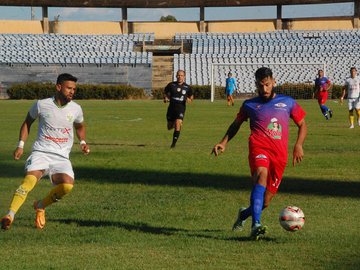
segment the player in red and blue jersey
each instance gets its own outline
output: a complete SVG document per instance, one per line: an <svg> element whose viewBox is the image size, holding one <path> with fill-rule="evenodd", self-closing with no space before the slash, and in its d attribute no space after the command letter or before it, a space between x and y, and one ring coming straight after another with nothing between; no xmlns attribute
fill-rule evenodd
<svg viewBox="0 0 360 270"><path fill-rule="evenodd" d="M331 109L326 106L325 104L328 98L328 90L329 90L331 86L331 82L328 78L324 76L324 71L322 70L318 70L318 76L315 80L315 93L317 97L320 108L322 113L326 119L327 121L331 118L333 113Z"/></svg>
<svg viewBox="0 0 360 270"><path fill-rule="evenodd" d="M289 119L292 118L298 128L298 136L293 151L293 165L302 161L303 157L303 146L307 131L305 120L305 112L293 98L284 95L276 94L274 91L275 81L273 77L271 69L263 67L257 70L255 74L258 97L247 100L243 103L237 116L228 129L222 140L214 146L212 152L217 156L224 151L227 144L236 134L244 121L250 120L250 125L251 133L249 139L249 163L254 186L253 187L250 199L250 206L247 208L240 208L238 216L232 230L242 230L246 219L252 215L252 220L251 237L257 240L267 232L267 227L261 224L260 220L263 209L269 206L280 185L285 167L287 163L288 147Z"/></svg>

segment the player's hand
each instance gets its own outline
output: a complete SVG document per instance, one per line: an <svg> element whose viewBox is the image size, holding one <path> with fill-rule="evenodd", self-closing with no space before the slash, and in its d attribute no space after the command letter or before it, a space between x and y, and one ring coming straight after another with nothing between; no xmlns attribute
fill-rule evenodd
<svg viewBox="0 0 360 270"><path fill-rule="evenodd" d="M82 144L80 145L81 149L81 151L85 154L83 155L88 155L90 153L90 149L88 144Z"/></svg>
<svg viewBox="0 0 360 270"><path fill-rule="evenodd" d="M341 97L340 100L340 105L343 105L343 99L345 98Z"/></svg>
<svg viewBox="0 0 360 270"><path fill-rule="evenodd" d="M169 102L169 101L168 97L164 97L163 102L165 103Z"/></svg>
<svg viewBox="0 0 360 270"><path fill-rule="evenodd" d="M302 160L304 155L302 145L297 144L294 146L293 155L293 165L294 167L296 163L300 163Z"/></svg>
<svg viewBox="0 0 360 270"><path fill-rule="evenodd" d="M216 144L213 148L211 154L215 154L213 155L217 156L224 152L225 150L225 146L221 144Z"/></svg>
<svg viewBox="0 0 360 270"><path fill-rule="evenodd" d="M17 147L14 152L13 155L13 156L15 160L19 160L23 154L23 148Z"/></svg>

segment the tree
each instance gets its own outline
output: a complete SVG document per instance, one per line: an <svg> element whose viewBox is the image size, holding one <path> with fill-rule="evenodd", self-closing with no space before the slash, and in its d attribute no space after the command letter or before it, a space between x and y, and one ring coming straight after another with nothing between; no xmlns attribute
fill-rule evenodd
<svg viewBox="0 0 360 270"><path fill-rule="evenodd" d="M174 16L170 15L166 15L168 16L161 16L160 21L161 22L176 22L177 20Z"/></svg>

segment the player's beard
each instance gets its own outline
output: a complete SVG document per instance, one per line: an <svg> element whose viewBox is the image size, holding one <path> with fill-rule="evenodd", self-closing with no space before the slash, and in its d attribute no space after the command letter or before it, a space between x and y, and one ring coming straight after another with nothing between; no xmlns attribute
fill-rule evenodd
<svg viewBox="0 0 360 270"><path fill-rule="evenodd" d="M266 102L267 102L273 99L275 95L274 89L272 89L270 95L267 97L262 94L260 94L260 97Z"/></svg>
<svg viewBox="0 0 360 270"><path fill-rule="evenodd" d="M70 95L65 95L64 93L60 92L59 92L58 96L62 104L63 105L64 105L70 102L71 100L72 102L73 96L69 94Z"/></svg>

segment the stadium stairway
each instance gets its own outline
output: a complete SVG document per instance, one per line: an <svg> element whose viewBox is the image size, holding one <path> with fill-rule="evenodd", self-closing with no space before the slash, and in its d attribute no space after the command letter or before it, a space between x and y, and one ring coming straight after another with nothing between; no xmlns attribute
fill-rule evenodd
<svg viewBox="0 0 360 270"><path fill-rule="evenodd" d="M153 56L152 71L152 87L153 89L160 88L164 88L169 82L173 81L174 76L173 71L173 62L174 56Z"/></svg>

